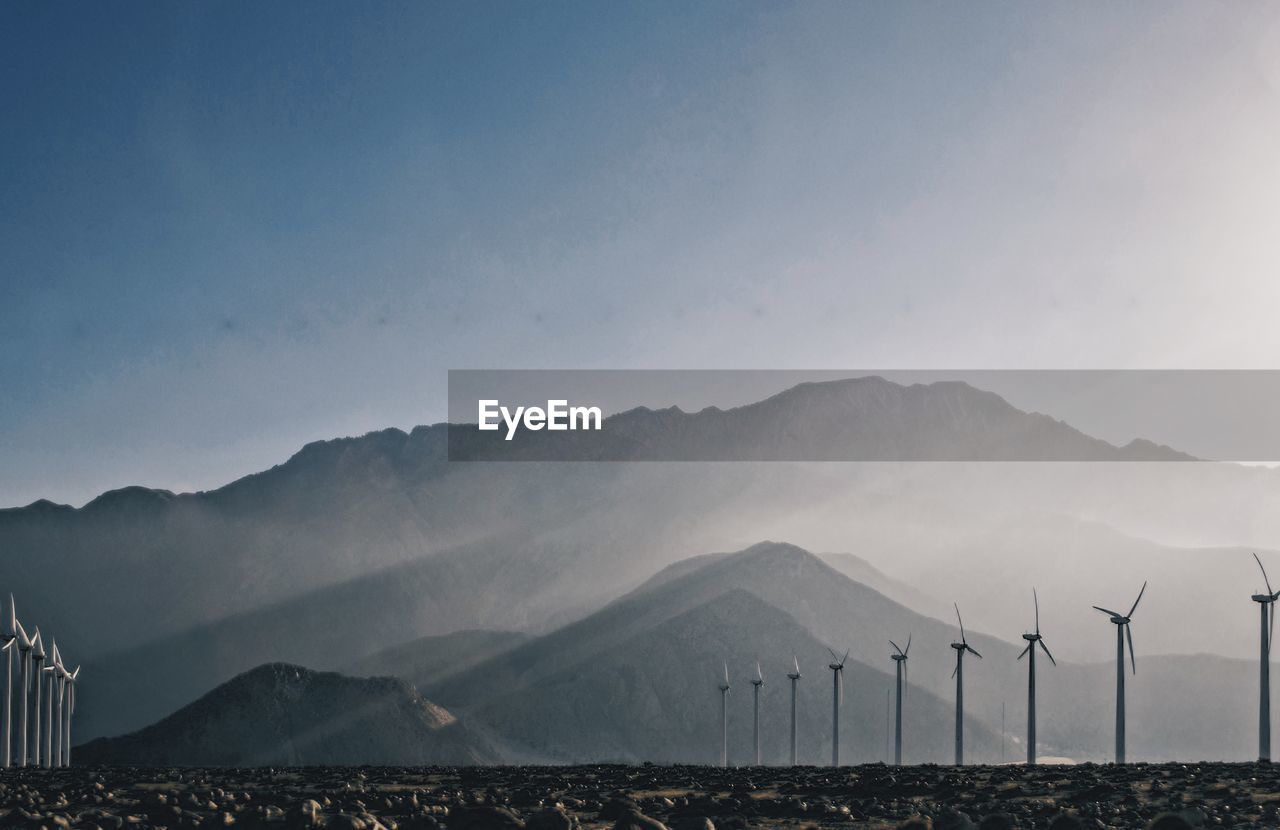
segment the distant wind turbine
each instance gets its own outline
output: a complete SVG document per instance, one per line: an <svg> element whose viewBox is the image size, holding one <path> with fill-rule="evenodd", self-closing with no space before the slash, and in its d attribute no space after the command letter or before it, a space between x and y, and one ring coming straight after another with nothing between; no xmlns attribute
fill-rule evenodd
<svg viewBox="0 0 1280 830"><path fill-rule="evenodd" d="M828 648L834 661L827 667L833 671L833 730L832 767L839 767L839 716L842 697L842 675L849 652L847 650L843 657L838 656L834 651Z"/></svg>
<svg viewBox="0 0 1280 830"><path fill-rule="evenodd" d="M33 710L34 718L34 726L32 760L33 766L40 767L42 756L41 752L42 694L44 683L42 666L45 659L45 654L41 632L37 626L33 639L33 647L31 656L32 666L31 676L35 691L35 697Z"/></svg>
<svg viewBox="0 0 1280 830"><path fill-rule="evenodd" d="M1270 642L1274 633L1274 604L1280 596L1280 592L1273 592L1263 565L1255 552L1253 555L1263 575L1267 593L1253 595L1252 600L1260 605L1260 681L1259 712L1259 760L1269 761L1271 738L1270 707L1269 658Z"/></svg>
<svg viewBox="0 0 1280 830"><path fill-rule="evenodd" d="M1129 656L1132 669L1136 675L1136 661L1134 657L1130 621L1145 591L1147 584L1145 580L1139 594L1128 613L1123 615L1098 606L1092 606L1097 610L1110 616L1110 621L1117 626L1117 684L1115 730L1115 763L1125 764L1125 676L1123 671L1126 637L1128 641Z"/></svg>
<svg viewBox="0 0 1280 830"><path fill-rule="evenodd" d="M1019 656L1019 661L1024 656L1029 656L1028 707L1027 744L1027 765L1036 765L1036 679L1035 664L1037 643L1055 667L1056 662L1044 642L1040 633L1038 610L1038 595L1033 587L1033 598L1035 605L1035 632L1031 634L1023 633L1023 639L1028 641L1028 645Z"/></svg>
<svg viewBox="0 0 1280 830"><path fill-rule="evenodd" d="M796 766L798 762L797 757L797 682L802 677L798 664L798 658L793 655L794 670L786 676L791 680L791 729L790 733L791 743L791 765Z"/></svg>
<svg viewBox="0 0 1280 830"><path fill-rule="evenodd" d="M755 765L760 766L762 762L761 747L760 718L760 696L762 687L764 683L760 664L757 660L756 667L756 677L751 681L753 688L753 730L755 753Z"/></svg>
<svg viewBox="0 0 1280 830"><path fill-rule="evenodd" d="M963 658L966 652L970 652L981 660L983 656L967 644L963 624L957 604L955 605L961 636L960 641L951 643L951 647L956 651L956 667L952 675L956 680L955 739L955 765L959 766L963 764L963 733L964 721L963 698Z"/></svg>
<svg viewBox="0 0 1280 830"><path fill-rule="evenodd" d="M724 677L722 682L718 687L722 695L721 705L722 719L722 741L721 766L727 769L727 736L728 732L727 721L727 699L730 689L729 676L726 662L724 665Z"/></svg>
<svg viewBox="0 0 1280 830"><path fill-rule="evenodd" d="M894 724L894 765L902 765L902 716L904 689L906 678L908 654L911 643L911 635L909 635L908 642L905 649L901 648L891 640L890 643L896 653L890 656L895 661L896 675L896 712Z"/></svg>

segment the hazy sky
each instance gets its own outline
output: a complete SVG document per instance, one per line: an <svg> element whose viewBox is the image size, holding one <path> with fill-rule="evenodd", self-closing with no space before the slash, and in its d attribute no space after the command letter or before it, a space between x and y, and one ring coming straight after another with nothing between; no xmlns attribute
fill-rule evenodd
<svg viewBox="0 0 1280 830"><path fill-rule="evenodd" d="M838 368L843 367L1276 367L1280 348L1280 5L1259 3L820 3L176 4L10 4L0 7L0 505L46 497L78 504L104 489L135 483L178 489L207 488L284 460L305 441L442 419L447 368L504 367Z"/></svg>

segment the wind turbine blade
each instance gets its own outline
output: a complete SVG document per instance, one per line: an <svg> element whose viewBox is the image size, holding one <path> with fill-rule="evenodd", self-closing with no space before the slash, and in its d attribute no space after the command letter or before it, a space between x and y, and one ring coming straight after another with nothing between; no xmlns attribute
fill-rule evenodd
<svg viewBox="0 0 1280 830"><path fill-rule="evenodd" d="M912 640L912 634L909 633L908 644L907 642L906 650L902 653L905 658L909 652L910 647Z"/></svg>
<svg viewBox="0 0 1280 830"><path fill-rule="evenodd" d="M1095 609L1110 616L1117 617L1121 616L1119 613L1096 605L1091 607Z"/></svg>
<svg viewBox="0 0 1280 830"><path fill-rule="evenodd" d="M1262 564L1256 552L1252 554L1260 569L1264 577L1264 582L1266 585L1268 594L1273 594L1265 568Z"/></svg>
<svg viewBox="0 0 1280 830"><path fill-rule="evenodd" d="M1268 603L1269 611L1269 621L1270 629L1268 635L1268 648L1270 647L1270 643L1273 641L1274 637L1275 609L1274 602Z"/></svg>
<svg viewBox="0 0 1280 830"><path fill-rule="evenodd" d="M1130 625L1126 623L1124 626L1130 654L1132 670L1136 676L1136 660L1134 652L1133 644Z"/></svg>
<svg viewBox="0 0 1280 830"><path fill-rule="evenodd" d="M903 650L893 641L889 640L890 644L895 650L898 654L902 654Z"/></svg>
<svg viewBox="0 0 1280 830"><path fill-rule="evenodd" d="M843 668L846 662L849 655L850 651L851 650L847 649L844 655L839 662L840 666Z"/></svg>
<svg viewBox="0 0 1280 830"><path fill-rule="evenodd" d="M800 673L798 662L798 658L793 654L794 672L798 676Z"/></svg>
<svg viewBox="0 0 1280 830"><path fill-rule="evenodd" d="M1033 586L1033 599L1035 603L1035 631L1038 636L1040 632L1038 606L1038 595L1035 588Z"/></svg>
<svg viewBox="0 0 1280 830"><path fill-rule="evenodd" d="M19 621L15 620L15 627L20 649L25 650L31 648L31 642L26 633L25 630Z"/></svg>
<svg viewBox="0 0 1280 830"><path fill-rule="evenodd" d="M729 675L727 667L727 660L724 664L724 682L726 686L729 685Z"/></svg>
<svg viewBox="0 0 1280 830"><path fill-rule="evenodd" d="M1030 651L1032 647L1032 643L1028 643L1027 647L1020 653L1017 659L1020 660Z"/></svg>
<svg viewBox="0 0 1280 830"><path fill-rule="evenodd" d="M1144 581L1142 588L1130 611L1126 616L1131 618L1136 609L1140 601L1141 600L1148 582Z"/></svg>
<svg viewBox="0 0 1280 830"><path fill-rule="evenodd" d="M953 604L955 607L956 612L961 634L961 642L965 642L965 635L964 628L962 620L960 613L958 609L958 604L954 603Z"/></svg>
<svg viewBox="0 0 1280 830"><path fill-rule="evenodd" d="M983 659L982 655L975 649L970 646L966 642L965 649L973 654L980 659Z"/></svg>
<svg viewBox="0 0 1280 830"><path fill-rule="evenodd" d="M756 674L757 680L762 681L762 676L761 665L758 660L756 663Z"/></svg>
<svg viewBox="0 0 1280 830"><path fill-rule="evenodd" d="M832 649L828 646L828 650L831 655L834 663L839 661L839 655Z"/></svg>
<svg viewBox="0 0 1280 830"><path fill-rule="evenodd" d="M1042 639L1037 641L1045 653L1050 659L1052 664L1056 666L1056 661Z"/></svg>
<svg viewBox="0 0 1280 830"><path fill-rule="evenodd" d="M952 674L951 673L951 678L955 677L959 667L959 656L957 660L956 668L954 668Z"/></svg>

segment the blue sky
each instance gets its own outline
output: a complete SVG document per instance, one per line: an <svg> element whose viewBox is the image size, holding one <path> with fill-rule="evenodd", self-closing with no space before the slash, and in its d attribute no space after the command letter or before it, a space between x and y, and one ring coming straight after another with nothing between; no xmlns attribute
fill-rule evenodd
<svg viewBox="0 0 1280 830"><path fill-rule="evenodd" d="M446 369L470 367L836 368L841 367L1265 367L1274 365L1280 125L1280 10L1263 4L615 3L223 3L6 4L0 15L0 505L46 497L78 504L105 489L131 484L202 490L281 461L306 441L443 418Z"/></svg>

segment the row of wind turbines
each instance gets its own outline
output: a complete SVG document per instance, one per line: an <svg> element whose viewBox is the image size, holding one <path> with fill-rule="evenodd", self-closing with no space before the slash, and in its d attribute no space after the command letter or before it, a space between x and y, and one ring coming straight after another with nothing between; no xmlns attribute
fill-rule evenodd
<svg viewBox="0 0 1280 830"><path fill-rule="evenodd" d="M1272 590L1264 567L1255 552L1254 556L1263 577L1267 590L1250 598L1260 606L1260 659L1259 760L1270 761L1271 740L1269 667L1270 642L1274 634L1275 605L1280 593ZM1136 661L1130 624L1148 585L1144 582L1132 606L1124 614L1099 606L1092 607L1107 616L1116 627L1116 695L1114 760L1118 765L1126 762L1125 733L1125 668L1126 644L1131 672L1136 673ZM1057 663L1044 641L1040 628L1037 593L1033 587L1035 614L1035 632L1021 634L1027 644L1017 659L1028 658L1027 765L1036 765L1036 655L1039 648L1055 667ZM951 676L956 680L954 762L958 766L964 764L964 656L969 653L982 660L982 655L968 643L958 605L955 605L960 639L949 646L956 651L956 665ZM902 764L902 724L904 692L907 682L907 666L912 639L909 635L905 649L890 639L895 667L894 764ZM843 673L850 651L840 655L828 648L832 658L828 667L833 673L832 766L839 766L839 715L843 692ZM791 681L790 753L792 766L797 765L797 682L802 677L797 658L793 658L794 670L786 675ZM761 764L760 695L764 680L758 661L752 683L754 704L754 752L756 765ZM728 696L731 687L727 662L720 685L722 725L721 766L728 766Z"/></svg>
<svg viewBox="0 0 1280 830"><path fill-rule="evenodd" d="M48 654L38 626L30 637L17 618L14 597L10 594L7 614L0 621L0 649L4 654L6 678L3 705L3 766L63 767L69 766L71 758L71 721L75 708L75 687L80 669L67 671L55 639ZM16 742L13 735L14 681L14 662L18 663L18 733Z"/></svg>

